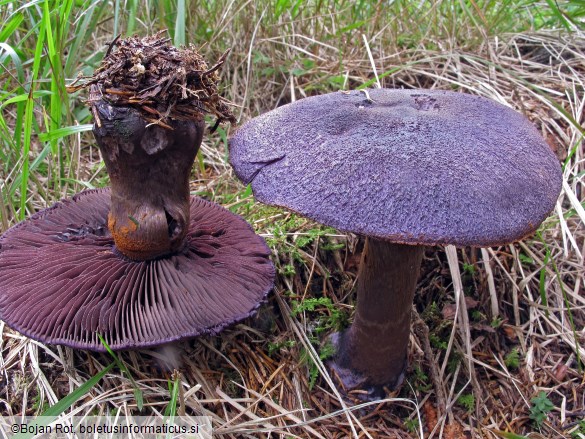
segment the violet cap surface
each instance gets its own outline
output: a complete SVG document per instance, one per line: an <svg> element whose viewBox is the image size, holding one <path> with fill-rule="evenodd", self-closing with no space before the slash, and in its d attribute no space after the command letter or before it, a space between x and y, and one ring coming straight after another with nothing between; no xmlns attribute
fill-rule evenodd
<svg viewBox="0 0 585 439"><path fill-rule="evenodd" d="M518 112L488 99L461 93L433 90L404 90L374 89L365 93L357 91L332 93L303 99L256 117L239 128L230 140L230 162L239 178L252 186L255 197L263 203L284 207L338 229L399 243L427 245L490 246L512 242L532 233L553 209L560 191L562 175L558 160L532 124Z"/></svg>

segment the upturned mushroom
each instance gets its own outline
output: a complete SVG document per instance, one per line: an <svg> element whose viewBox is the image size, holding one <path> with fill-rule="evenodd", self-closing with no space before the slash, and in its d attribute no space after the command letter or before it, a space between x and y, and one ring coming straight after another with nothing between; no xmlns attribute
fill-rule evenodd
<svg viewBox="0 0 585 439"><path fill-rule="evenodd" d="M216 115L218 122L234 119L217 90L217 71L222 61L210 68L193 48L176 49L158 34L152 37L127 39L113 42L99 70L80 87L91 87L90 103L95 119L94 132L111 180L112 188L85 191L62 201L13 227L0 237L0 318L17 331L40 341L100 351L105 349L99 338L100 334L113 350L153 346L203 334L213 333L252 314L272 288L275 273L266 244L243 219L215 204L189 194L189 173L204 133L204 114Z"/></svg>
<svg viewBox="0 0 585 439"><path fill-rule="evenodd" d="M402 382L406 366L412 304L423 252L426 246L444 245L487 247L514 242L533 233L554 207L562 182L561 168L555 156L530 122L519 113L485 98L447 91L378 89L366 91L339 92L303 99L254 118L237 130L230 141L230 162L239 178L251 186L255 196L261 202L286 208L330 226L367 237L358 276L357 303L353 325L332 338L338 350L332 364L347 390L364 389L374 398L385 387L394 388Z"/></svg>

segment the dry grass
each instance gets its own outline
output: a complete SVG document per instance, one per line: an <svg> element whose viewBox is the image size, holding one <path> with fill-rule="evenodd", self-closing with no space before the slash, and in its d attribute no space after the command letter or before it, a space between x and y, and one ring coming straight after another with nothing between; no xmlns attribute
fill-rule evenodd
<svg viewBox="0 0 585 439"><path fill-rule="evenodd" d="M228 46L233 48L224 70L225 95L236 105L234 112L242 121L287 102L342 87L352 88L375 79L372 62L383 87L416 87L450 89L481 95L513 107L534 122L564 164L564 187L556 209L534 237L514 245L491 249L428 249L423 263L415 305L418 315L411 338L410 367L405 386L382 401L366 404L342 399L320 356L321 327L350 317L354 299L356 271L362 244L357 237L341 235L285 212L255 204L250 194L236 181L226 161L225 140L221 132L203 142L201 160L194 168L192 190L243 214L270 243L279 274L274 293L256 317L223 332L221 336L201 338L160 351L125 352L120 355L144 395L145 410L163 412L170 399L168 383L173 368L181 372L180 412L212 416L217 437L416 438L498 437L497 430L540 437L568 437L585 417L585 340L584 231L585 149L583 138L585 74L585 35L580 29L510 32L505 22L481 10L455 19L444 12L445 3L388 20L381 3L365 16L369 22L355 31L340 32L342 15L353 13L349 4L334 12L324 7L312 16L273 15L273 11L257 4L232 2L208 24L215 30L203 50L213 60ZM40 345L0 325L0 414L34 414L59 400L112 361L108 356ZM71 413L119 412L137 414L133 385L119 370L109 374L71 409ZM89 137L80 136L71 140L78 152L67 166L89 185L107 184L96 150ZM76 181L53 193L40 175L30 186L29 210L41 208L67 193L82 189ZM555 406L539 431L530 418L531 399L543 390ZM98 50L113 36L107 21L95 32L92 48ZM17 220L17 206L5 205L0 231ZM312 311L296 304L313 297L326 297L333 306L319 305ZM152 17L144 16L138 30L163 26ZM15 174L2 176L0 191L5 191ZM416 37L406 31L419 25Z"/></svg>

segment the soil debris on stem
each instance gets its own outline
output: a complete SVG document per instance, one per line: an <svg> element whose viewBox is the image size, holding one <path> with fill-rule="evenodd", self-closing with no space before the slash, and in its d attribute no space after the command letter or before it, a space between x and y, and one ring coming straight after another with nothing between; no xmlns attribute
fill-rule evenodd
<svg viewBox="0 0 585 439"><path fill-rule="evenodd" d="M102 99L113 106L122 106L136 108L148 122L170 129L169 120L201 120L205 113L217 117L214 129L224 120L234 124L236 120L229 108L229 103L218 94L219 71L228 55L229 50L222 55L214 66L209 67L203 58L193 46L177 48L171 45L171 39L162 35L167 31L161 31L151 36L142 37L134 36L123 39L117 37L112 41L100 66L91 77L81 77L66 88L69 93L90 87L90 98L88 102L96 116L95 105L98 100ZM99 126L99 118L95 120Z"/></svg>

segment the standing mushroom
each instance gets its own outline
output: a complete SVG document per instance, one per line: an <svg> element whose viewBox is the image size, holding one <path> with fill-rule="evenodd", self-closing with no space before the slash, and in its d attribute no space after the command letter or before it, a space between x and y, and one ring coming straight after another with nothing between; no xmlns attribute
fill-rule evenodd
<svg viewBox="0 0 585 439"><path fill-rule="evenodd" d="M238 177L249 185L259 201L290 209L326 225L365 236L366 240L359 273L356 311L353 324L345 332L332 336L337 352L332 364L346 389L367 389L371 396L378 395L384 386L394 388L402 382L406 365L412 303L424 247L444 244L484 247L513 242L533 233L553 208L560 191L562 176L558 161L533 126L517 112L487 99L460 93L431 90L397 90L379 89L366 92L341 92L306 98L257 117L238 129L230 141L230 161Z"/></svg>
<svg viewBox="0 0 585 439"><path fill-rule="evenodd" d="M95 119L94 132L112 182L112 188L85 191L62 201L13 227L0 237L0 318L13 328L30 337L44 342L102 351L101 335L113 350L152 346L217 331L252 314L272 288L275 273L266 244L243 219L216 204L189 195L189 173L203 136L205 114L232 121L233 117L217 91L217 69L223 61L210 69L194 49L176 49L158 34L151 37L115 41L97 72L81 86L71 88L91 87L90 103Z"/></svg>

